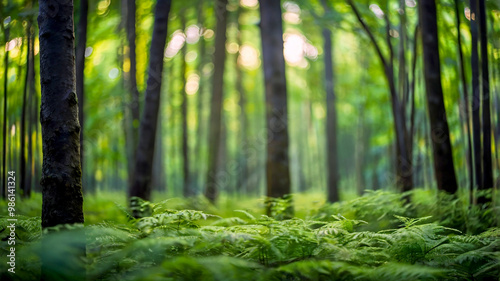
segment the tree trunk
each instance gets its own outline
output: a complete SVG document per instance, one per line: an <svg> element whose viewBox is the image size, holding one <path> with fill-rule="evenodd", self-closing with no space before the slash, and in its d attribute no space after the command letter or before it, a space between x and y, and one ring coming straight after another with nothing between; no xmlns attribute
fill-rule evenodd
<svg viewBox="0 0 500 281"><path fill-rule="evenodd" d="M32 159L27 159L26 154L27 149L31 149L26 147L26 139L30 140L31 136L30 134L26 134L26 121L30 104L31 98L31 88L33 70L31 69L33 57L31 47L32 49L31 22L29 18L26 29L27 39L27 54L25 84L23 95L23 101L22 108L20 137L21 139L20 152L21 158L20 156L21 174L20 178L21 180L20 185L22 188L22 196L26 198L30 197L31 191L31 182L30 171L27 172L27 165L32 164L28 161ZM32 132L29 129L28 132ZM28 99L28 94L30 98Z"/></svg>
<svg viewBox="0 0 500 281"><path fill-rule="evenodd" d="M181 62L181 69L180 71L182 87L181 88L182 102L181 106L182 124L182 147L183 169L183 193L184 197L188 197L193 195L190 182L189 163L188 121L187 111L188 109L188 96L186 90L186 79L187 63L185 59L187 51L187 42L185 42L181 50L180 56ZM186 19L184 14L180 15L182 29L186 31Z"/></svg>
<svg viewBox="0 0 500 281"><path fill-rule="evenodd" d="M479 0L479 21L480 29L479 27L481 48L481 69L482 101L481 107L482 111L482 138L483 140L482 153L483 185L479 187L482 190L487 190L493 187L492 153L491 139L490 98L489 70L488 61L488 43L487 36L486 13L485 0ZM478 196L478 203L486 203L491 201L491 198L487 198L484 196Z"/></svg>
<svg viewBox="0 0 500 281"><path fill-rule="evenodd" d="M137 73L136 50L136 4L135 0L123 0L122 3L125 30L126 34L126 39L128 43L128 49L125 53L125 58L128 59L129 71L125 75L126 88L130 96L127 103L125 103L125 133L126 137L125 144L127 155L129 181L129 185L133 184L134 167L136 160L136 155L138 147L140 115L139 94L137 87Z"/></svg>
<svg viewBox="0 0 500 281"><path fill-rule="evenodd" d="M137 155L134 167L133 179L129 189L129 197L139 197L145 200L150 200L151 196L151 187L150 185L152 173L152 168L159 109L162 80L164 51L167 37L168 20L171 4L171 0L158 0L155 9L155 15L150 52L150 57L144 110L140 126L140 137L136 155Z"/></svg>
<svg viewBox="0 0 500 281"><path fill-rule="evenodd" d="M9 55L9 51L6 50L4 60L4 87L3 122L3 132L2 153L3 151L2 160L2 198L6 198L7 184L6 179L7 181L7 171L6 167L7 163L7 124L8 120L7 119L8 85L8 77ZM9 40L9 34L10 28L7 26L5 29L3 24L1 24L4 35L6 45Z"/></svg>
<svg viewBox="0 0 500 281"><path fill-rule="evenodd" d="M136 151L138 143L139 133L139 122L140 114L139 97L139 93L137 87L137 76L136 45L136 4L135 0L127 0L126 17L126 28L127 38L129 46L129 60L130 64L129 79L129 91L131 95L131 104L130 106L132 118L132 137L133 143L131 144L134 152ZM135 159L135 152L134 157Z"/></svg>
<svg viewBox="0 0 500 281"><path fill-rule="evenodd" d="M455 14L456 18L457 38L457 45L459 56L459 63L460 75L462 84L463 92L463 96L462 100L463 104L459 113L464 115L465 131L465 135L467 139L467 165L469 177L469 187L470 203L473 204L473 195L474 179L472 159L472 145L470 125L469 104L469 94L467 82L465 69L464 58L462 47L462 41L460 29L460 14L461 16L460 10L459 1L455 0Z"/></svg>
<svg viewBox="0 0 500 281"><path fill-rule="evenodd" d="M338 186L339 182L338 161L337 144L337 123L336 98L334 88L333 58L332 49L332 44L331 31L326 28L323 29L324 51L325 83L327 115L326 125L327 145L327 159L328 177L327 200L332 203L339 201L339 190Z"/></svg>
<svg viewBox="0 0 500 281"><path fill-rule="evenodd" d="M411 190L413 187L413 181L412 176L413 172L412 163L412 154L409 148L409 141L405 123L406 117L404 107L405 104L401 102L395 85L393 56L392 46L390 40L390 22L386 13L384 17L386 24L386 39L390 54L389 60L383 55L382 50L376 40L374 35L371 31L368 26L363 20L356 6L352 0L346 0L352 8L358 20L369 37L375 49L384 69L384 73L388 82L390 93L393 117L394 119L394 129L396 141L396 175L397 173L396 183L401 192L405 192ZM410 200L407 196L405 199Z"/></svg>
<svg viewBox="0 0 500 281"><path fill-rule="evenodd" d="M88 0L80 0L79 19L77 29L77 33L76 40L77 38L76 57L76 90L78 99L78 103L79 107L78 110L79 114L78 117L81 128L80 135L80 152L82 171L82 176L84 173L84 105L84 98L85 94L84 87L84 78L85 56L86 43L87 39L88 7ZM86 191L85 187L83 191Z"/></svg>
<svg viewBox="0 0 500 281"><path fill-rule="evenodd" d="M439 55L438 36L436 5L434 0L421 0L419 3L419 15L422 32L422 39L424 66L424 76L426 88L427 101L431 133L431 137L433 152L435 176L437 181L437 186L439 190L443 190L449 193L455 193L458 189L454 170L452 150L450 142L449 133L441 82L441 72Z"/></svg>
<svg viewBox="0 0 500 281"><path fill-rule="evenodd" d="M39 4L39 14L38 18L39 32L41 100L40 120L42 129L43 159L42 177L40 181L42 188L42 228L46 229L61 224L84 224L80 153L80 125L78 121L78 103L75 86L75 57L73 23L73 1L59 2L55 4L53 1L41 0ZM57 255L56 259L61 261L58 265L66 269L66 272L71 272L71 278L63 273L55 271L52 262L47 262L44 254L41 259L41 280L73 280L82 281L86 279L85 267L81 261L85 258L85 239L80 232L73 232L70 240L54 241L54 236L44 236L42 243L42 252L48 252L52 254L51 261ZM64 249L64 253L72 253L63 257L60 249Z"/></svg>
<svg viewBox="0 0 500 281"><path fill-rule="evenodd" d="M29 45L29 59L27 63L28 65L28 109L28 145L27 149L28 151L27 164L29 168L27 176L27 189L29 194L32 189L33 182L33 178L35 178L35 159L33 156L33 127L37 127L36 118L38 113L34 105L35 101L37 100L35 86L35 61L34 49L35 45L34 43L35 39L33 27L33 20L31 17L28 21L29 28L28 29ZM34 1L32 1L32 8ZM36 137L35 142L36 144Z"/></svg>
<svg viewBox="0 0 500 281"><path fill-rule="evenodd" d="M471 43L471 58L472 80L472 106L471 110L472 114L472 135L473 139L474 171L475 181L476 187L482 189L483 186L481 152L481 132L480 109L480 99L479 68L478 45L477 7L477 0L470 0L470 15Z"/></svg>
<svg viewBox="0 0 500 281"><path fill-rule="evenodd" d="M227 18L227 0L216 0L215 12L217 19L214 60L214 66L212 96L210 116L209 135L208 160L207 183L206 181L205 197L212 202L216 201L218 194L218 188L217 169L219 161L220 153L221 127L222 121L223 81L226 52L225 46L226 40Z"/></svg>
<svg viewBox="0 0 500 281"><path fill-rule="evenodd" d="M285 63L283 53L283 34L280 0L260 0L260 5L261 23L260 23L262 43L263 62L266 98L267 132L267 155L266 164L267 196L274 198L282 197L290 193L289 154L288 122L287 107L287 92L285 70ZM268 205L268 215L270 210Z"/></svg>
<svg viewBox="0 0 500 281"><path fill-rule="evenodd" d="M73 23L73 1L69 1L65 4L59 4L56 8L51 1L40 1L40 9L38 18L40 47L40 67L42 99L40 118L42 129L43 151L43 169L41 183L43 190L42 223L44 228L62 224L84 223L82 207L83 201L82 192L79 141L80 126L78 122L78 102L75 90L75 67Z"/></svg>
<svg viewBox="0 0 500 281"><path fill-rule="evenodd" d="M239 120L240 127L239 128L239 139L238 139L240 150L238 160L239 172L237 176L237 189L240 194L247 194L247 188L248 164L245 151L248 140L247 132L248 122L246 112L246 95L243 83L243 71L238 62L239 58L239 53L234 54L235 72L236 76L235 87L239 97L239 101L238 101L240 109ZM235 14L234 22L236 27L236 44L241 47L242 43L242 29L239 23L240 15L242 14L243 10L239 4Z"/></svg>
<svg viewBox="0 0 500 281"><path fill-rule="evenodd" d="M199 76L199 85L197 93L197 103L196 107L197 117L197 123L195 151L196 163L197 161L196 188L199 189L203 184L203 177L204 163L202 155L202 144L205 139L204 136L204 129L207 125L204 116L205 109L204 102L206 85L207 80L203 71L203 67L205 66L207 57L206 52L206 43L204 37L200 35L199 42L199 59L197 67L197 72ZM199 5L198 12L198 26L200 29L200 33L204 31L204 12L205 4L204 0L200 0L198 4Z"/></svg>

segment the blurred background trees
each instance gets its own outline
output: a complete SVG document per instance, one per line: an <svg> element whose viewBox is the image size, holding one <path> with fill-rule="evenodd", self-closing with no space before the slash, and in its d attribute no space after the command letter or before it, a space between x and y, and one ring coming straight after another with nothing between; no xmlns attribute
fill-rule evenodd
<svg viewBox="0 0 500 281"><path fill-rule="evenodd" d="M443 165L454 172L459 191L484 190L498 185L499 170L498 139L500 135L500 8L497 1L432 1L436 6L437 39L431 38L428 29L419 28L419 1L408 0L340 1L305 0L271 2L280 7L281 18L273 15L273 20L282 22L282 37L267 27L257 0L206 1L202 0L173 1L169 18L166 46L163 51L164 70L158 114L149 187L155 192L164 192L171 196L192 196L204 194L213 202L220 194L262 196L270 187L266 183L283 180L285 176L277 172L265 173L269 166L269 113L279 113L288 126L287 146L277 145L287 156L290 192L323 192L332 202L351 194L360 194L367 189L409 190L413 188L438 188L440 168L434 170L433 143L444 141L450 144L450 157ZM77 88L80 104L80 122L83 126L81 143L84 192L117 190L125 192L133 179L137 147L143 135L139 133L140 119L148 109L144 102L147 89L148 65L154 59L151 54L155 1L111 0L75 2ZM40 104L38 13L38 1L0 1L1 19L0 47L2 91L0 111L2 118L2 171L17 170L22 174L19 180L23 195L28 196L32 190L39 191L42 159L40 126L38 120ZM284 76L286 80L286 96L274 101L275 90L266 97L265 52L269 46L265 38L283 39ZM441 83L443 107L436 113L426 104L429 97L428 74ZM426 42L432 42L431 56L439 52L440 72L431 66L425 73ZM447 123L449 133L434 129L435 120ZM284 99L287 111L272 111L274 102L283 104ZM2 190L5 195L5 172L2 172ZM487 202L489 198L480 193L479 202ZM271 68L280 67L271 61ZM266 193L275 197L283 194Z"/></svg>

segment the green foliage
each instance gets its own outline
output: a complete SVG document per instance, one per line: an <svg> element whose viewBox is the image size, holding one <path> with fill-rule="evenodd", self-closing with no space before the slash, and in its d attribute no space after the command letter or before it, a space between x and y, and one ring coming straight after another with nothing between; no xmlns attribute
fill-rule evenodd
<svg viewBox="0 0 500 281"><path fill-rule="evenodd" d="M373 192L359 199L321 207L306 218L283 219L278 211L276 218L257 214L247 210L238 210L225 217L214 215L202 210L176 209L172 207L195 206L205 206L189 200L183 204L176 203L175 199L154 203L137 200L143 210L148 210L149 214L139 219L132 219L128 211L118 204L114 207L123 218L72 229L60 227L42 235L39 219L18 216L16 235L20 273L15 277L25 281L40 278L40 260L44 259L55 276L70 276L78 266L85 264L89 280L491 280L500 274L500 228L493 228L476 235L468 234L442 224L442 220L432 216L414 218L404 215L410 212L424 213L418 200L411 205L404 205L398 199L400 195L384 192ZM0 219L2 243L2 254L6 254L7 217ZM83 234L86 238L87 257L82 258L76 246L81 245ZM2 272L6 272L7 264L1 264ZM69 266L61 267L62 262ZM327 214L338 211L336 215Z"/></svg>

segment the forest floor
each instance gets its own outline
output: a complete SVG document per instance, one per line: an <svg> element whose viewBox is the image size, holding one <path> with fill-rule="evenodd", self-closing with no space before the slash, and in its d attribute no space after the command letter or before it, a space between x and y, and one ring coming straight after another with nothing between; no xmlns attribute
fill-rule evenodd
<svg viewBox="0 0 500 281"><path fill-rule="evenodd" d="M137 208L144 216L140 219L131 219L124 193L101 193L85 197L85 227L61 226L42 235L40 224L41 195L35 193L32 198L18 202L16 229L16 274L7 273L8 263L1 263L2 280L34 280L40 277L42 259L46 271L62 280L84 267L88 280L497 280L500 275L500 245L499 208L468 207L465 196L454 198L427 190L417 190L412 193L412 202L404 205L401 194L384 191L369 191L363 196L333 204L326 204L321 193L294 194L293 201L296 217L292 219L282 219L291 202L287 200L273 200L273 218L263 214L265 199L221 197L217 208L202 198L181 199L173 198L153 203L140 201ZM7 202L0 202L0 220L1 252L4 257L9 254L9 222L5 213ZM72 248L86 240L86 257L82 257ZM166 196L156 194L159 201Z"/></svg>

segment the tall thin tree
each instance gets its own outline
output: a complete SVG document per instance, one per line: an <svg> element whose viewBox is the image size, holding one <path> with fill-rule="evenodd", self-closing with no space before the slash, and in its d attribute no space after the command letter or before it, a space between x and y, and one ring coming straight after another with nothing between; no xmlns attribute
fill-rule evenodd
<svg viewBox="0 0 500 281"><path fill-rule="evenodd" d="M266 174L267 184L267 197L278 198L291 193L290 179L288 121L287 96L287 92L285 70L285 64L283 52L283 32L281 10L281 5L279 0L260 0L260 6L261 24L260 22L264 73L266 102L267 142ZM268 206L267 214L270 214L270 206Z"/></svg>
<svg viewBox="0 0 500 281"><path fill-rule="evenodd" d="M2 151L2 198L6 198L7 184L7 177L5 176L7 171L6 167L7 163L7 122L8 122L7 118L8 88L8 77L9 55L9 49L6 48L4 60L3 95L4 93L3 104L3 125L2 132L3 130ZM10 25L10 20L2 18L2 22L0 22L0 26L4 35L5 43L6 45L9 41ZM0 2L0 10L4 11L3 10L4 6Z"/></svg>
<svg viewBox="0 0 500 281"><path fill-rule="evenodd" d="M339 201L339 190L338 186L339 182L338 159L337 144L337 122L336 97L334 87L333 55L332 48L333 44L332 39L332 33L330 29L326 27L322 29L324 52L324 64L326 100L327 116L326 124L327 146L327 170L328 168L327 196L328 202L335 202ZM326 2L326 0L321 1L325 14L333 12Z"/></svg>
<svg viewBox="0 0 500 281"><path fill-rule="evenodd" d="M221 137L223 90L224 70L226 55L226 50L225 46L226 42L227 16L227 0L217 0L215 3L215 11L217 22L215 37L214 70L212 88L212 97L210 105L209 143L208 152L208 166L205 191L204 193L206 198L213 202L217 199L218 193L217 167L218 167L220 155L220 147Z"/></svg>
<svg viewBox="0 0 500 281"><path fill-rule="evenodd" d="M471 58L472 80L472 99L471 103L472 121L472 129L474 164L474 175L476 187L481 188L483 187L481 152L481 131L480 108L480 83L479 76L480 78L479 62L478 45L477 0L470 0L470 20L471 42Z"/></svg>
<svg viewBox="0 0 500 281"><path fill-rule="evenodd" d="M168 19L172 0L158 0L155 9L153 32L150 50L150 57L143 115L141 120L140 129L140 136L137 150L132 183L129 188L129 196L142 198L149 201L151 197L151 187L150 185L152 173L152 167L159 110L161 94L164 51L166 43L168 24Z"/></svg>
<svg viewBox="0 0 500 281"><path fill-rule="evenodd" d="M439 54L438 33L436 7L435 0L421 0L419 3L419 16L422 33L423 59L424 65L424 77L425 81L428 110L430 124L434 163L435 175L438 189L443 190L449 193L454 193L458 190L453 162L452 150L449 135L449 131L444 102L441 80L441 70Z"/></svg>
<svg viewBox="0 0 500 281"><path fill-rule="evenodd" d="M459 0L454 0L457 34L457 46L459 57L459 70L461 79L463 95L462 100L463 105L460 113L461 115L463 111L464 118L466 139L468 148L467 149L467 164L469 175L469 186L470 202L473 202L472 195L473 197L474 178L473 169L472 158L472 145L470 125L470 111L468 110L469 106L469 93L466 75L464 57L462 46L462 36L460 30L461 21L460 18L461 15L460 10L460 5Z"/></svg>
<svg viewBox="0 0 500 281"><path fill-rule="evenodd" d="M130 96L129 112L126 131L127 137L126 145L128 154L129 172L132 176L138 146L140 115L140 109L139 92L137 86L137 67L136 44L136 0L125 0L125 24L126 36L128 44L128 49L127 56L129 67L127 88ZM130 184L133 179L129 178Z"/></svg>
<svg viewBox="0 0 500 281"><path fill-rule="evenodd" d="M482 165L483 173L482 186L479 188L483 190L491 189L493 186L492 152L491 139L491 127L490 94L489 67L488 62L488 40L487 19L485 3L485 0L478 0L479 3L478 8L480 42L481 64L481 79L482 93L481 97L482 125ZM478 203L485 203L491 201L491 199L483 195L478 197Z"/></svg>
<svg viewBox="0 0 500 281"><path fill-rule="evenodd" d="M186 85L187 81L186 77L187 67L186 57L187 51L187 42L185 42L181 50L180 56L181 62L181 66L180 73L182 86L181 89L182 102L181 106L182 128L182 147L183 169L183 195L187 197L192 195L191 188L190 179L189 164L190 166L189 157L188 127L188 95L186 91ZM186 10L184 10L180 16L181 24L184 31L186 30L186 19L184 14Z"/></svg>

